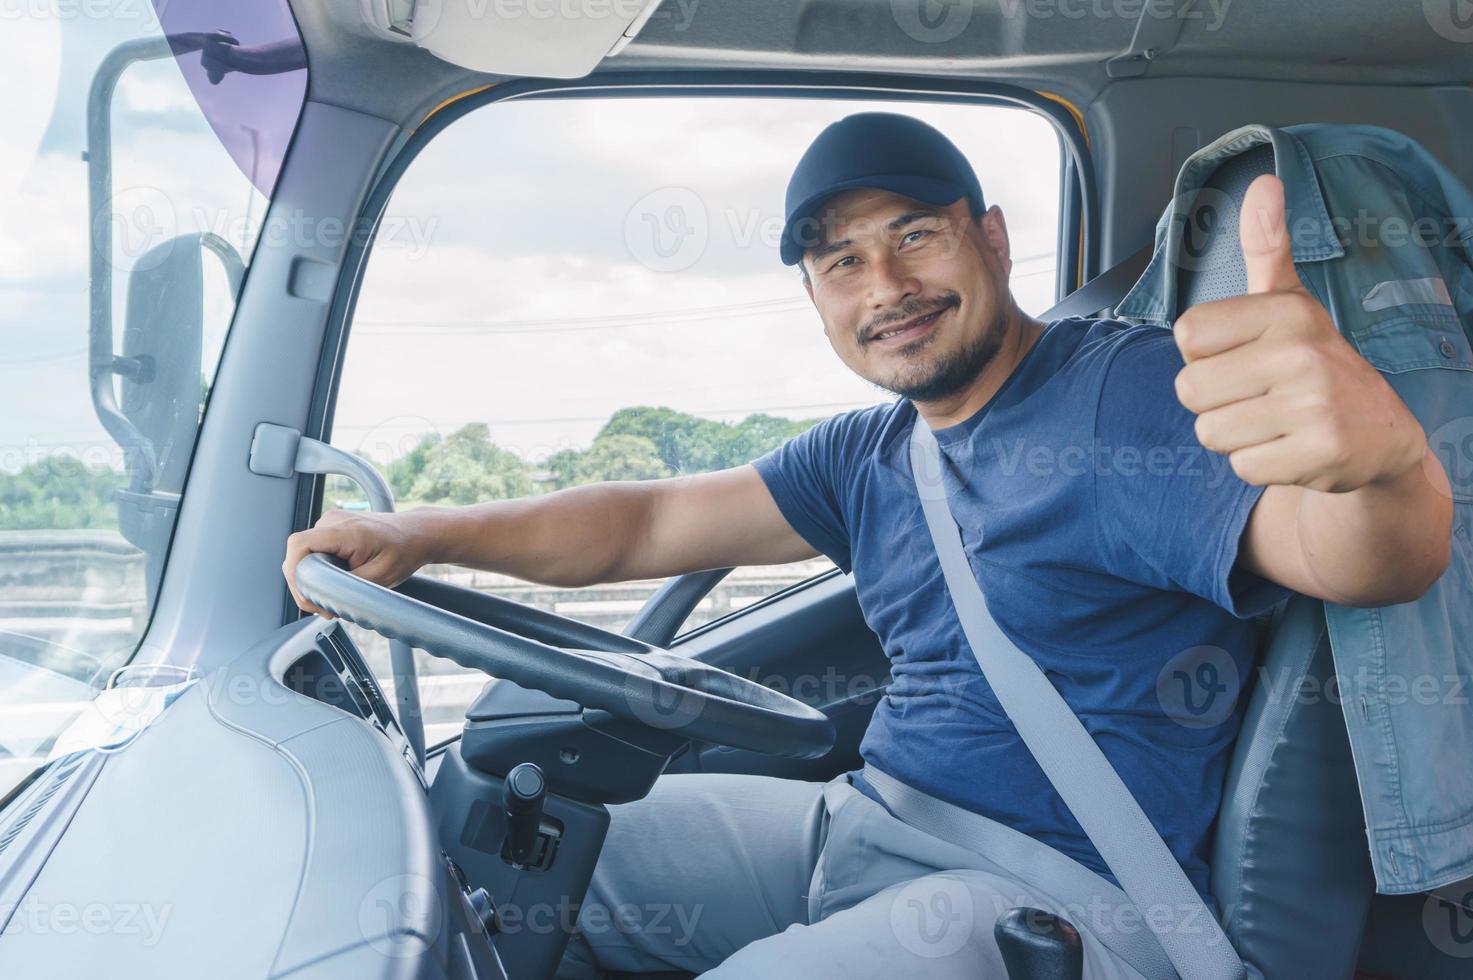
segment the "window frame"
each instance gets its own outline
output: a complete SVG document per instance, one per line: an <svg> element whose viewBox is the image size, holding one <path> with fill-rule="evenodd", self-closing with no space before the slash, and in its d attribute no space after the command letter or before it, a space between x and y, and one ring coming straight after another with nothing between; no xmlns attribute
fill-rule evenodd
<svg viewBox="0 0 1473 980"><path fill-rule="evenodd" d="M815 587L823 582L847 574L837 567L833 567L764 596L749 604L696 626L677 631L668 648L674 650L681 644L730 625L741 617L772 605L802 591Z"/></svg>
<svg viewBox="0 0 1473 980"><path fill-rule="evenodd" d="M1009 107L1036 113L1052 124L1060 141L1059 242L1078 246L1060 251L1054 295L1061 297L1097 273L1099 198L1082 117L1061 97L1011 84L955 78L858 73L751 70L660 70L604 73L576 80L522 79L470 89L440 104L422 120L385 164L362 205L356 227L372 229L369 235L354 236L342 264L324 334L305 435L327 442L331 438L338 392L357 301L379 225L400 179L435 136L466 115L498 102L530 99L692 97L746 97L946 103ZM292 530L308 528L321 512L326 478L304 475L299 478ZM303 614L286 595L282 623L293 622ZM832 570L774 594L779 596L831 574ZM696 629L701 630L741 614L744 608Z"/></svg>

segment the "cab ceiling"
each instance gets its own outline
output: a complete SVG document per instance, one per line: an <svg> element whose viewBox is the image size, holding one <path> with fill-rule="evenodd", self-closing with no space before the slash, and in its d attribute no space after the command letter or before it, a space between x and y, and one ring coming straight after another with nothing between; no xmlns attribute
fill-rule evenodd
<svg viewBox="0 0 1473 980"><path fill-rule="evenodd" d="M1086 107L1112 82L1139 76L1231 78L1356 84L1427 85L1473 82L1473 28L1454 15L1464 0L1077 0L664 0L639 37L617 56L605 59L598 72L672 68L843 70L991 79L1052 91ZM312 97L413 125L441 99L498 78L453 67L414 47L379 39L363 24L362 3L383 0L291 0L310 53ZM604 7L619 0L518 0L525 5Z"/></svg>

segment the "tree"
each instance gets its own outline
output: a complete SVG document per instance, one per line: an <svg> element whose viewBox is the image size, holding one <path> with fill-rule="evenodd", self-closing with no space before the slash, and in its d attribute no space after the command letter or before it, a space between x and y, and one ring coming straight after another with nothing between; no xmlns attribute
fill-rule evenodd
<svg viewBox="0 0 1473 980"><path fill-rule="evenodd" d="M579 476L579 464L587 451L569 448L557 452L548 457L543 467L552 474L554 487L559 489L577 484Z"/></svg>
<svg viewBox="0 0 1473 980"><path fill-rule="evenodd" d="M657 479L683 473L707 472L748 463L815 424L818 419L792 420L756 412L736 424L706 419L665 407L635 406L615 411L587 449L564 449L549 456L540 467L550 472L554 489L605 481ZM512 453L492 444L486 424L472 423L443 438L437 434L423 435L411 450L387 463L386 473L396 497L407 504L443 502L457 504L530 495L542 489L533 481L533 468Z"/></svg>
<svg viewBox="0 0 1473 980"><path fill-rule="evenodd" d="M557 476L557 487L561 487L614 480L638 480L657 479L671 475L671 470L661 458L654 443L645 437L625 434L599 436L590 449L583 452L565 450L549 459L548 466Z"/></svg>
<svg viewBox="0 0 1473 980"><path fill-rule="evenodd" d="M106 467L90 467L72 456L54 455L32 462L15 474L0 474L0 529L13 530L97 528L116 528L117 510L113 494L123 483L123 474Z"/></svg>
<svg viewBox="0 0 1473 980"><path fill-rule="evenodd" d="M792 420L760 413L753 414L736 424L705 419L664 407L637 406L618 410L600 431L595 441L617 435L641 436L653 443L661 459L672 473L708 472L748 463L815 424L819 419Z"/></svg>
<svg viewBox="0 0 1473 980"><path fill-rule="evenodd" d="M758 413L750 415L734 426L727 426L724 433L722 466L727 467L740 465L751 461L767 453L816 424L821 419L794 420Z"/></svg>
<svg viewBox="0 0 1473 980"><path fill-rule="evenodd" d="M437 432L423 435L417 444L408 452L394 459L388 464L386 477L396 498L408 497L415 481L424 470L428 462L431 451L441 442L441 437Z"/></svg>
<svg viewBox="0 0 1473 980"><path fill-rule="evenodd" d="M620 435L639 436L652 443L664 464L673 472L701 472L709 469L713 451L710 426L715 424L688 414L662 407L634 406L616 411L600 431L595 440Z"/></svg>
<svg viewBox="0 0 1473 980"><path fill-rule="evenodd" d="M422 502L445 502L460 504L530 495L535 490L530 467L515 454L496 446L491 442L487 425L483 423L470 423L442 440L424 448L424 463L409 488L408 496Z"/></svg>
<svg viewBox="0 0 1473 980"><path fill-rule="evenodd" d="M747 463L817 423L818 419L794 420L758 413L733 424L704 419L665 407L633 406L614 413L586 450L567 449L554 454L544 462L558 488L603 481L654 479L684 473L706 472ZM471 423L445 437L427 433L406 453L390 461L385 472L396 498L404 502L463 504L531 495L538 492L531 467L514 453L492 444L486 423ZM58 455L32 462L15 474L0 473L0 530L37 529L114 528L118 525L115 491L123 484L123 474L106 467L89 467L74 457ZM333 478L328 487L328 499L360 497L343 481Z"/></svg>

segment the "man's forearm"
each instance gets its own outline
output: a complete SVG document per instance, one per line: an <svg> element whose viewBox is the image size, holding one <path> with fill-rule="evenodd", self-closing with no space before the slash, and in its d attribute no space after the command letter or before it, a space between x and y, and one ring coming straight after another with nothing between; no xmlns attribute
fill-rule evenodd
<svg viewBox="0 0 1473 980"><path fill-rule="evenodd" d="M1410 601L1420 597L1446 569L1450 555L1452 508L1451 489L1443 468L1429 448L1421 464L1390 480L1373 482L1356 490L1340 493L1305 490L1300 500L1297 525L1300 545L1309 573L1323 585L1325 592L1344 605L1375 606Z"/></svg>
<svg viewBox="0 0 1473 980"><path fill-rule="evenodd" d="M572 488L541 496L450 508L421 508L411 512L426 540L427 561L464 565L550 585L575 587L623 579L622 565L647 524L651 497L641 483L604 483Z"/></svg>

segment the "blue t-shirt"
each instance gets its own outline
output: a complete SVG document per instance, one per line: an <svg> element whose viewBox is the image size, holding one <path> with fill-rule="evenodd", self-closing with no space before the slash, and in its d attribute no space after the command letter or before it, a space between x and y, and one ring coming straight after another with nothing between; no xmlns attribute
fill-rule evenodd
<svg viewBox="0 0 1473 980"><path fill-rule="evenodd" d="M1077 318L1050 323L992 399L970 419L935 433L950 470L950 504L972 566L999 627L1043 668L1129 787L1199 891L1206 895L1210 834L1237 730L1258 637L1254 617L1288 595L1288 590L1235 566L1241 532L1262 490L1237 478L1226 457L1204 450L1173 386L1183 362L1168 329ZM832 417L756 461L756 467L793 530L853 577L863 614L888 654L892 678L863 739L860 752L869 763L919 789L995 819L1052 846L1109 878L1108 869L1003 713L961 633L914 489L907 449L915 408L903 400Z"/></svg>

